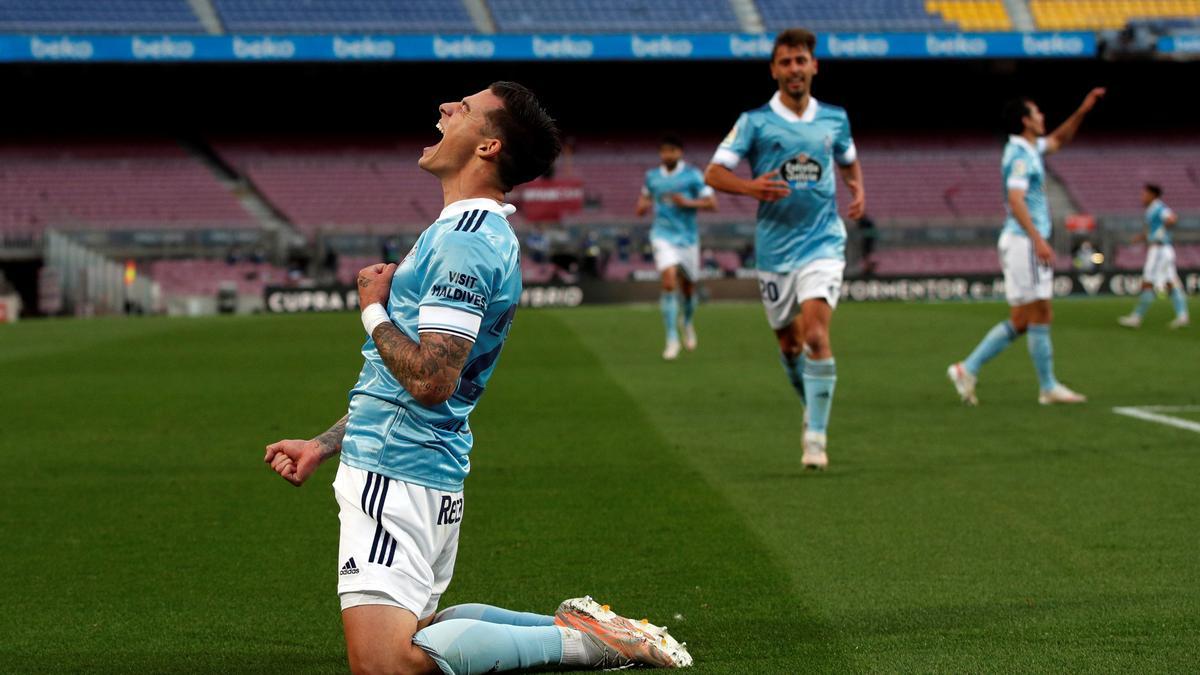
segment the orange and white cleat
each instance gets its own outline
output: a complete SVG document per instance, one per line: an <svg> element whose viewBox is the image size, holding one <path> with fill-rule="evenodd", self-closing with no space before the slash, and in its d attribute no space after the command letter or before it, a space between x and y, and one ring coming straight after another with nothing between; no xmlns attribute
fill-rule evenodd
<svg viewBox="0 0 1200 675"><path fill-rule="evenodd" d="M974 375L967 371L960 361L949 366L947 372L948 377L953 384L962 401L966 404L972 406L978 405L978 400L975 391L977 379Z"/></svg>
<svg viewBox="0 0 1200 675"><path fill-rule="evenodd" d="M555 623L560 626L575 629L598 640L634 663L658 668L680 668L692 666L693 660L684 643L678 642L667 632L667 628L654 625L647 620L636 621L617 615L606 605L601 605L588 596L563 601L555 614Z"/></svg>
<svg viewBox="0 0 1200 675"><path fill-rule="evenodd" d="M1043 405L1060 404L1075 404L1087 402L1087 397L1072 390L1061 384L1056 384L1053 388L1040 392L1038 400L1039 404Z"/></svg>

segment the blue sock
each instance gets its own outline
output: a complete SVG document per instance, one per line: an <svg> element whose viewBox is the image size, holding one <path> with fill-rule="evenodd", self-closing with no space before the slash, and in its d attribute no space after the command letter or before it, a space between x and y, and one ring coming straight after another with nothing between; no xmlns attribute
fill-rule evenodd
<svg viewBox="0 0 1200 675"><path fill-rule="evenodd" d="M809 414L808 430L825 434L828 424L833 396L836 383L836 367L834 358L815 360L810 358L804 361L803 372L804 393Z"/></svg>
<svg viewBox="0 0 1200 675"><path fill-rule="evenodd" d="M1154 300L1156 295L1152 289L1144 289L1139 296L1139 300L1133 311L1133 314L1140 318L1144 317L1148 309Z"/></svg>
<svg viewBox="0 0 1200 675"><path fill-rule="evenodd" d="M685 324L691 324L696 307L698 303L698 299L697 295L694 291L691 295L684 298L684 308L683 315Z"/></svg>
<svg viewBox="0 0 1200 675"><path fill-rule="evenodd" d="M1177 317L1184 317L1188 316L1188 312L1187 297L1183 290L1180 286L1176 285L1171 292L1171 296L1175 312Z"/></svg>
<svg viewBox="0 0 1200 675"><path fill-rule="evenodd" d="M1045 391L1054 387L1058 383L1054 376L1053 359L1053 348L1050 336L1050 326L1046 324L1029 324L1027 334L1027 342L1029 351L1036 370L1041 390Z"/></svg>
<svg viewBox="0 0 1200 675"><path fill-rule="evenodd" d="M678 340L677 316L678 306L677 295L673 292L663 292L660 297L660 307L662 312L668 340Z"/></svg>
<svg viewBox="0 0 1200 675"><path fill-rule="evenodd" d="M469 675L560 664L563 656L562 635L558 626L513 626L468 619L451 619L435 623L416 633L412 642L429 654L445 675Z"/></svg>
<svg viewBox="0 0 1200 675"><path fill-rule="evenodd" d="M803 372L806 359L803 352L793 357L787 354L781 352L780 358L789 381L802 400L805 401Z"/></svg>
<svg viewBox="0 0 1200 675"><path fill-rule="evenodd" d="M973 351L963 362L964 368L973 375L977 375L984 364L996 356L1009 346L1018 336L1010 321L1006 320L995 325L985 336Z"/></svg>
<svg viewBox="0 0 1200 675"><path fill-rule="evenodd" d="M469 603L455 606L439 611L434 619L433 623L454 619L471 619L485 622L515 626L551 626L555 625L553 616L542 615L534 613L520 612L478 603Z"/></svg>

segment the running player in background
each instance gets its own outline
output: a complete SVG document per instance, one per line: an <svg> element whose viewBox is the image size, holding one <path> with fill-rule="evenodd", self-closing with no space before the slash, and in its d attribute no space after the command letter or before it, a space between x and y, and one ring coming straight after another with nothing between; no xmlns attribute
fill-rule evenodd
<svg viewBox="0 0 1200 675"><path fill-rule="evenodd" d="M354 673L478 673L531 668L617 668L631 665L686 666L692 662L686 650L655 625L623 619L587 597L564 601L555 616L519 612L483 605L462 605L438 611L439 599L451 581L464 511L463 484L469 470L473 437L468 418L486 389L509 330L522 290L518 240L506 218L516 209L501 201L511 189L546 172L561 149L557 127L528 89L511 82L496 82L485 90L439 107L441 142L423 151L418 165L441 180L445 208L400 264L376 264L359 271L358 286L363 325L369 338L363 347L364 365L350 397L349 414L313 440L285 440L268 445L265 460L283 478L299 487L324 460L341 453L334 486L341 524L337 579L349 663Z"/></svg>
<svg viewBox="0 0 1200 675"><path fill-rule="evenodd" d="M696 215L698 210L716 210L717 202L713 189L705 184L701 171L683 161L683 144L677 137L667 136L660 141L659 152L662 165L647 171L641 193L636 206L636 215L643 216L653 207L654 217L650 237L656 267L663 277L660 305L666 330L666 342L663 359L672 360L679 355L681 343L679 333L679 307L682 303L683 344L690 352L697 348L697 338L693 320L697 299L695 292L700 270L700 251ZM678 288L681 297L675 295Z"/></svg>
<svg viewBox="0 0 1200 675"><path fill-rule="evenodd" d="M854 220L863 216L865 207L863 179L846 112L842 108L817 101L810 93L818 67L815 54L816 36L803 28L783 30L775 39L769 71L779 88L767 104L742 114L715 154L705 173L706 182L719 191L750 196L759 201L755 245L760 290L769 325L776 334L786 375L804 403L803 466L814 470L827 468L827 431L837 371L828 331L838 299L845 265L846 228L837 212L835 174L839 174L852 196L847 215ZM743 180L732 172L744 157L757 178Z"/></svg>
<svg viewBox="0 0 1200 675"><path fill-rule="evenodd" d="M1059 150L1073 139L1085 117L1105 94L1105 88L1096 88L1089 92L1080 107L1061 125L1046 137L1044 116L1033 100L1022 98L1009 102L1004 109L1003 120L1010 135L1002 157L1002 167L1007 215L998 246L1004 276L1006 297L1010 307L1010 318L994 326L966 359L950 365L947 372L963 402L977 406L976 383L982 366L1005 349L1022 334L1028 333L1027 346L1039 380L1039 403L1045 405L1056 403L1083 403L1087 398L1058 382L1054 375L1053 350L1050 333L1055 253L1048 242L1052 226L1045 190L1046 174L1042 157Z"/></svg>
<svg viewBox="0 0 1200 675"><path fill-rule="evenodd" d="M1168 325L1171 329L1189 326L1187 298L1175 266L1175 252L1172 244L1170 231L1178 221L1176 214L1162 201L1162 189L1156 184L1146 184L1143 188L1141 199L1144 208L1146 229L1134 239L1134 243L1144 242L1148 245L1143 272L1142 288L1138 303L1131 314L1117 319L1121 325L1132 328L1139 328L1145 315L1154 300L1157 291L1165 288L1171 297L1176 315Z"/></svg>

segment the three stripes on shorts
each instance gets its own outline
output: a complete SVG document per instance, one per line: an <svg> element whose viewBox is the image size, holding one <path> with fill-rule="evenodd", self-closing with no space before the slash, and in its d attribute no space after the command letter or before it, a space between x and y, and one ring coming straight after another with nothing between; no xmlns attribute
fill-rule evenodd
<svg viewBox="0 0 1200 675"><path fill-rule="evenodd" d="M374 539L370 553L369 562L386 565L390 567L393 562L396 549L396 541L382 528L382 516L390 482L388 478L380 474L368 472L368 477L362 494L361 503L362 511L375 519L377 523Z"/></svg>

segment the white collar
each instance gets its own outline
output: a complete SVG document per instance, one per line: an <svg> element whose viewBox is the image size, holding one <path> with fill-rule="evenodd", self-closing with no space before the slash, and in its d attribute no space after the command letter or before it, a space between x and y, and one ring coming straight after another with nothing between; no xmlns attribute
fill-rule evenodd
<svg viewBox="0 0 1200 675"><path fill-rule="evenodd" d="M686 164L685 160L679 159L674 170L667 170L666 167L660 164L659 169L663 176L668 177L676 175L682 171Z"/></svg>
<svg viewBox="0 0 1200 675"><path fill-rule="evenodd" d="M1030 143L1024 136L1014 134L1009 136L1009 142L1016 144L1026 149L1035 156L1042 154L1037 149L1035 145Z"/></svg>
<svg viewBox="0 0 1200 675"><path fill-rule="evenodd" d="M473 198L456 201L445 207L439 215L438 220L450 218L468 211L480 209L496 213L506 218L516 212L516 207L510 204L504 204L489 198Z"/></svg>
<svg viewBox="0 0 1200 675"><path fill-rule="evenodd" d="M1161 198L1155 198L1146 208L1145 213L1149 214L1157 207L1163 205L1163 202Z"/></svg>
<svg viewBox="0 0 1200 675"><path fill-rule="evenodd" d="M782 103L780 92L777 90L769 102L770 109L788 122L801 122L810 123L815 120L819 105L818 100L810 96L809 103L802 115L798 115Z"/></svg>

